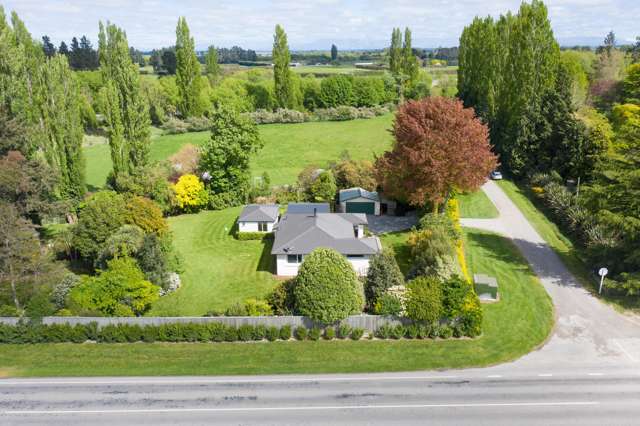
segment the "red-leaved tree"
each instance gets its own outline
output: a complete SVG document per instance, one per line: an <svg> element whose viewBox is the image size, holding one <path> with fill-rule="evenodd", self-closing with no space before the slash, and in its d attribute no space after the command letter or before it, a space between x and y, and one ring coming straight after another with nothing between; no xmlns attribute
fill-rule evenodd
<svg viewBox="0 0 640 426"><path fill-rule="evenodd" d="M436 210L453 190L470 191L477 190L485 181L488 175L497 165L497 157L491 150L488 135L488 128L476 117L473 108L464 108L461 101L440 97L434 97L405 103L399 109L396 115L392 132L395 137L395 143L392 149L376 160L376 176L385 193L416 206L423 206L430 202Z"/></svg>

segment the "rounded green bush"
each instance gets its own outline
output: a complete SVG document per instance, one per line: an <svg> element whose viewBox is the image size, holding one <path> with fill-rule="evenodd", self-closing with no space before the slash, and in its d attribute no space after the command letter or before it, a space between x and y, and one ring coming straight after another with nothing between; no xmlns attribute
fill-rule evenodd
<svg viewBox="0 0 640 426"><path fill-rule="evenodd" d="M364 329L360 328L354 328L351 333L350 338L355 341L359 340L363 337L364 333Z"/></svg>
<svg viewBox="0 0 640 426"><path fill-rule="evenodd" d="M266 337L268 341L272 342L277 340L279 336L279 330L276 326L271 326L266 329Z"/></svg>
<svg viewBox="0 0 640 426"><path fill-rule="evenodd" d="M306 327L300 326L296 328L294 332L295 338L298 340L305 340L308 334L308 331Z"/></svg>
<svg viewBox="0 0 640 426"><path fill-rule="evenodd" d="M281 340L290 340L292 336L292 329L290 325L285 325L281 327L279 332L279 336Z"/></svg>
<svg viewBox="0 0 640 426"><path fill-rule="evenodd" d="M319 340L322 333L321 329L316 327L315 327L310 330L309 331L308 335L309 339L315 341Z"/></svg>
<svg viewBox="0 0 640 426"><path fill-rule="evenodd" d="M336 335L336 331L334 327L327 327L324 332L324 336L323 336L325 340L332 340L334 339Z"/></svg>
<svg viewBox="0 0 640 426"><path fill-rule="evenodd" d="M315 250L305 258L299 270L294 291L297 311L313 320L326 324L331 324L341 320L352 314L361 312L364 300L362 287L353 268L343 255L331 249L321 248Z"/></svg>
<svg viewBox="0 0 640 426"><path fill-rule="evenodd" d="M428 277L420 277L410 281L407 285L407 294L405 308L407 317L417 322L432 323L440 319L443 310L442 301L442 291L440 281L434 278Z"/></svg>
<svg viewBox="0 0 640 426"><path fill-rule="evenodd" d="M346 339L350 334L352 330L350 326L347 324L341 324L338 326L337 333L337 337L341 339Z"/></svg>

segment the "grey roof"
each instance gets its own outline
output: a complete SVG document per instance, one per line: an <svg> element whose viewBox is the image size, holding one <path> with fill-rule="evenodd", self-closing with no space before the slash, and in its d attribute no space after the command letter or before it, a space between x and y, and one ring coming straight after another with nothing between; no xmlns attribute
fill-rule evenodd
<svg viewBox="0 0 640 426"><path fill-rule="evenodd" d="M317 213L330 213L330 207L329 203L288 203L287 214L313 214L315 208Z"/></svg>
<svg viewBox="0 0 640 426"><path fill-rule="evenodd" d="M281 219L276 228L275 239L271 254L307 254L319 247L331 248L345 255L352 255L375 254L382 250L378 237L370 237L356 238L354 231L354 225L364 225L368 223L365 214L336 213L319 213L314 216L313 214L287 214Z"/></svg>
<svg viewBox="0 0 640 426"><path fill-rule="evenodd" d="M360 198L360 197L369 199L373 201L380 201L378 193L374 192L368 191L362 188L356 187L357 188L352 188L340 190L339 195L339 201L344 202L356 198Z"/></svg>
<svg viewBox="0 0 640 426"><path fill-rule="evenodd" d="M245 206L239 216L238 222L274 222L277 220L279 213L279 206L276 204L250 204Z"/></svg>
<svg viewBox="0 0 640 426"><path fill-rule="evenodd" d="M498 287L498 285L497 281L495 277L491 277L484 274L475 274L473 275L474 279L474 283L491 287Z"/></svg>

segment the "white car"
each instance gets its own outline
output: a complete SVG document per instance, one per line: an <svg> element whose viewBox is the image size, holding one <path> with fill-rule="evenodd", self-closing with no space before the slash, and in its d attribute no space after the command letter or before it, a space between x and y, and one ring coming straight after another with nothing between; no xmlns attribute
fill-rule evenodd
<svg viewBox="0 0 640 426"><path fill-rule="evenodd" d="M495 170L490 173L490 178L493 180L501 180L503 177L500 171Z"/></svg>

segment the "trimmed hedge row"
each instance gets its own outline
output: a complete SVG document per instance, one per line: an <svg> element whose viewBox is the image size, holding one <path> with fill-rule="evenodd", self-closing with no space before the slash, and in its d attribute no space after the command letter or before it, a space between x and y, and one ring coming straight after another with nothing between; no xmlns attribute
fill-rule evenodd
<svg viewBox="0 0 640 426"><path fill-rule="evenodd" d="M273 232L242 232L236 231L235 235L237 240L243 241L254 240L266 240L275 238Z"/></svg>
<svg viewBox="0 0 640 426"><path fill-rule="evenodd" d="M300 327L294 329L290 326L275 327L244 325L236 328L219 323L200 324L196 323L174 323L157 326L153 325L142 326L125 324L111 325L100 327L95 323L73 325L65 324L54 324L48 325L29 323L20 323L16 325L0 324L0 343L9 344L52 343L83 343L87 341L93 341L101 343L162 342L236 342L289 340L293 337L297 340L323 340L343 339L360 340L365 334L364 329L341 325L324 329ZM411 325L407 326L383 326L374 333L375 337L382 339L401 339L462 337L461 328L453 326L428 326Z"/></svg>

